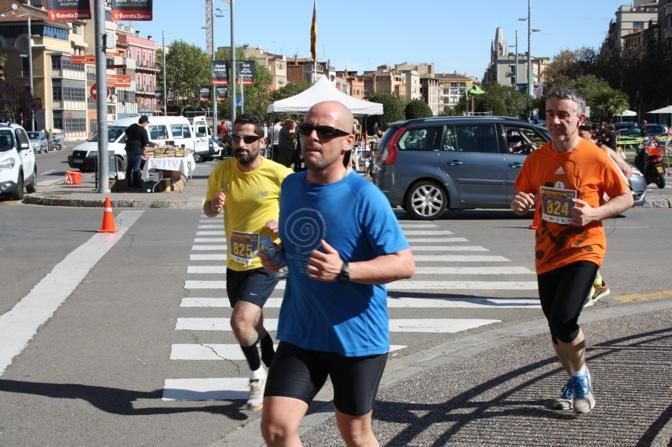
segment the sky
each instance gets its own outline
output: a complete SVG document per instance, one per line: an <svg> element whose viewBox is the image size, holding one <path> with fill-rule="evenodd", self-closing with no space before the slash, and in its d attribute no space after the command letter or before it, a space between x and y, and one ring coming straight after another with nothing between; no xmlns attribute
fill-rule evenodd
<svg viewBox="0 0 672 447"><path fill-rule="evenodd" d="M317 44L319 60L328 59L337 70L373 70L377 65L404 63L435 63L437 72L458 72L481 79L490 60L490 48L497 27L501 27L508 45L514 46L517 29L519 54L527 52L527 22L517 20L527 16L527 0L317 0L318 31ZM553 57L563 50L573 50L583 47L600 48L619 5L632 5L628 0L531 0L532 27L542 30L532 34L532 57ZM310 57L310 34L313 0L235 0L235 46L248 45L274 53L303 57ZM206 50L205 0L154 0L153 22L126 22L145 36L150 35L159 44L164 31L166 44L182 39ZM223 11L224 17L215 19L215 46L230 46L230 13L228 1L215 0L215 6Z"/></svg>

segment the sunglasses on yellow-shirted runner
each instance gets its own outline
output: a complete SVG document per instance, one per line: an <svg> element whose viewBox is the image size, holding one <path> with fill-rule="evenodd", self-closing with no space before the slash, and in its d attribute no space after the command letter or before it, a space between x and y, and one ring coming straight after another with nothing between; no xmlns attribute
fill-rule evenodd
<svg viewBox="0 0 672 447"><path fill-rule="evenodd" d="M233 133L232 135L231 133L231 138L233 141L239 143L242 139L245 144L251 144L259 140L261 137L257 135L241 135Z"/></svg>

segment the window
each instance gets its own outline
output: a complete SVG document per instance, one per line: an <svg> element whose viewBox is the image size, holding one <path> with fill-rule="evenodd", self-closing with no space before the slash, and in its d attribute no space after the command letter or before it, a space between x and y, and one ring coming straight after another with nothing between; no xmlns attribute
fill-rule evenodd
<svg viewBox="0 0 672 447"><path fill-rule="evenodd" d="M439 148L443 127L439 126L427 127L410 129L403 134L398 143L399 150L410 150L431 151L438 150Z"/></svg>
<svg viewBox="0 0 672 447"><path fill-rule="evenodd" d="M457 151L457 141L456 137L455 130L452 126L448 126L446 129L442 146L442 150L447 151Z"/></svg>
<svg viewBox="0 0 672 447"><path fill-rule="evenodd" d="M168 139L168 131L166 126L164 125L156 125L154 126L150 125L149 128L150 139L154 140L165 139L163 140Z"/></svg>
<svg viewBox="0 0 672 447"><path fill-rule="evenodd" d="M644 22L642 21L634 21L633 24L633 29L637 30L641 30L644 29Z"/></svg>
<svg viewBox="0 0 672 447"><path fill-rule="evenodd" d="M188 125L184 124L174 124L170 126L173 138L191 138L191 133Z"/></svg>
<svg viewBox="0 0 672 447"><path fill-rule="evenodd" d="M497 153L498 151L497 137L494 125L489 124L487 125L474 125L456 126L457 146L457 151L464 152Z"/></svg>

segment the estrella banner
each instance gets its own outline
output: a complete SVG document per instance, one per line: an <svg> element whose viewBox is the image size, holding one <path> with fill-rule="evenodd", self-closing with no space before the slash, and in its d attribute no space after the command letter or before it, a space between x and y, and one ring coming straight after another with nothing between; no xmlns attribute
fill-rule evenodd
<svg viewBox="0 0 672 447"><path fill-rule="evenodd" d="M153 18L153 0L111 0L111 12L113 21L151 21Z"/></svg>
<svg viewBox="0 0 672 447"><path fill-rule="evenodd" d="M46 5L48 12L48 21L71 21L76 20L91 19L91 10L89 0L48 0Z"/></svg>
<svg viewBox="0 0 672 447"><path fill-rule="evenodd" d="M314 64L316 62L317 56L317 27L316 4L316 0L314 0L312 19L311 27L310 32L310 44L311 56Z"/></svg>
<svg viewBox="0 0 672 447"><path fill-rule="evenodd" d="M210 100L211 94L211 87L206 85L207 86L201 86L200 90L199 91L199 97L200 101L205 102Z"/></svg>

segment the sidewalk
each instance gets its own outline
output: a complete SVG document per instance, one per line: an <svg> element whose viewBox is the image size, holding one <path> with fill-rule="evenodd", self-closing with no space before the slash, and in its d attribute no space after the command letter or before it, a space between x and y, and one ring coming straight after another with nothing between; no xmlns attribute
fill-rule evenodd
<svg viewBox="0 0 672 447"><path fill-rule="evenodd" d="M566 378L553 356L545 320L515 324L474 335L468 335L432 349L389 361L374 410L374 431L383 446L583 446L648 446L669 447L672 443L672 296L660 301L634 304L601 304L585 311L581 321L588 338L588 363L592 373L597 404L592 413L581 417L548 409L549 400L559 395ZM332 414L329 389L321 392L303 424L302 437L304 445L325 447L342 445ZM244 427L210 446L262 446L258 419L251 419Z"/></svg>
<svg viewBox="0 0 672 447"><path fill-rule="evenodd" d="M129 191L114 192L103 194L97 192L94 173L82 173L82 183L77 185L65 184L65 179L51 181L47 184L38 183L38 192L25 196L24 203L42 205L78 207L102 207L106 195L110 196L113 208L201 208L207 186L207 172L202 172L197 168L192 178L185 183L182 191L149 192L141 189Z"/></svg>

